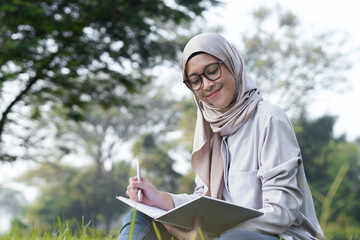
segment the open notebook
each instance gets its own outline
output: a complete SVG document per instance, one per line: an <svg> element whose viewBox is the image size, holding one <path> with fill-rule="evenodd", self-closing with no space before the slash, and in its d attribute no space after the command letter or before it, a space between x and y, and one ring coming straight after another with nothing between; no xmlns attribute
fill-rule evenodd
<svg viewBox="0 0 360 240"><path fill-rule="evenodd" d="M119 196L116 198L121 201L154 219L156 221L170 224L185 229L192 229L194 224L194 217L201 213L202 217L201 227L203 231L217 235L238 224L245 220L264 214L257 210L239 206L229 202L204 196L197 198L177 207L167 211L130 200L130 199Z"/></svg>

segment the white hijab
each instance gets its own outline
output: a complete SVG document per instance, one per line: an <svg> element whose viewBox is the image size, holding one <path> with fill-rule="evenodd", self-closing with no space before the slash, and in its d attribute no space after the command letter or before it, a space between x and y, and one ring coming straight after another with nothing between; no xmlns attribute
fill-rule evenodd
<svg viewBox="0 0 360 240"><path fill-rule="evenodd" d="M223 61L226 66L233 76L236 82L236 90L234 98L231 104L225 109L219 109L212 105L202 101L194 94L197 107L197 119L194 138L192 159L191 160L192 166L195 172L209 188L209 190L206 195L218 198L222 198L223 177L223 161L221 153L221 141L223 136L232 134L246 122L256 109L258 102L262 100L261 94L257 90L256 83L246 74L245 65L239 53L227 40L217 33L204 33L196 36L189 41L184 49L181 63L183 78L186 78L185 68L189 59L194 53L201 52L209 54Z"/></svg>

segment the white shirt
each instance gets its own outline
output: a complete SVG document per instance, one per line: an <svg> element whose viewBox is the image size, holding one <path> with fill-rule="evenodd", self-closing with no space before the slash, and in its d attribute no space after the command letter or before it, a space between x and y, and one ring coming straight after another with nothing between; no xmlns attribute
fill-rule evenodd
<svg viewBox="0 0 360 240"><path fill-rule="evenodd" d="M221 148L224 165L224 178L223 197L226 201L230 201L242 206L250 207L265 212L262 216L250 219L238 225L236 229L248 230L273 235L281 235L285 238L302 239L325 239L316 217L311 193L307 183L302 162L300 151L293 128L290 121L282 109L262 100L258 105L257 109L244 125L239 128L234 134L223 137ZM195 179L196 185L195 192L191 195L186 194L172 195L175 207L205 193L208 188L197 175Z"/></svg>

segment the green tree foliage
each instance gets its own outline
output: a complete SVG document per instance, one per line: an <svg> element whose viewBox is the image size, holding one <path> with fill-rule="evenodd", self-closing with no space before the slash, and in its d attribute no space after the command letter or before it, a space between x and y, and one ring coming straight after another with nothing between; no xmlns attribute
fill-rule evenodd
<svg viewBox="0 0 360 240"><path fill-rule="evenodd" d="M117 105L126 106L128 102L127 93L135 93L140 86L150 79L145 71L161 63L165 59L169 61L176 59L176 54L183 44L183 35L177 34L176 30L188 28L186 24L191 22L195 16L199 16L211 4L216 4L217 0L200 0L192 1L176 0L174 4L162 0L146 1L120 1L110 0L102 1L98 0L88 1L64 1L60 0L50 1L39 0L31 1L15 1L7 0L0 3L0 91L1 104L0 140L3 140L3 135L6 123L18 123L17 114L9 114L21 112L16 106L28 105L32 110L29 117L33 119L39 118L44 110L57 103L68 109L66 117L79 121L85 119L79 110L85 109L95 103L107 107ZM2 148L1 161L15 161L16 156L9 154Z"/></svg>
<svg viewBox="0 0 360 240"><path fill-rule="evenodd" d="M294 121L296 134L302 151L302 156L305 162L305 170L307 174L307 177L310 182L319 181L323 181L323 183L327 183L330 180L325 178L326 172L323 171L325 162L319 162L316 164L307 163L308 159L314 160L315 157L320 155L323 148L328 145L329 141L333 138L333 127L335 123L336 119L331 116L323 116L310 122L307 118L307 114L304 110L298 119Z"/></svg>
<svg viewBox="0 0 360 240"><path fill-rule="evenodd" d="M29 223L34 224L37 230L46 230L58 222L58 217L72 221L69 225L81 223L83 217L86 223L92 222L96 227L100 224L109 224L111 220L117 217L128 209L117 202L115 197L119 195L123 195L126 188L130 172L130 166L125 162L117 162L107 174L100 173L107 170L99 169L94 165L86 167L77 168L56 164L45 164L41 165L37 168L26 173L20 180L39 186L39 198L28 207L27 216Z"/></svg>
<svg viewBox="0 0 360 240"><path fill-rule="evenodd" d="M319 190L324 194L328 192L330 188L330 185L334 180L341 168L346 168L345 176L338 188L332 200L330 209L328 209L329 221L336 221L340 217L346 216L352 222L356 222L360 223L360 178L359 180L360 172L360 167L359 148L356 144L340 141L342 142L337 142L333 139L329 141L328 145L324 147L319 155L315 157L313 165L321 165L325 173L322 173L323 177L320 181L314 181L312 185L315 189ZM324 180L328 180L325 184ZM324 215L324 212L320 213Z"/></svg>
<svg viewBox="0 0 360 240"><path fill-rule="evenodd" d="M324 116L314 120L309 120L305 117L307 113L303 113L294 123L300 147L302 151L302 155L307 176L314 198L315 208L324 231L329 230L328 226L336 223L337 228L341 227L355 226L360 223L360 218L359 214L360 210L360 149L358 143L347 142L344 136L337 138L333 137L333 127L335 123L335 118L330 116Z"/></svg>

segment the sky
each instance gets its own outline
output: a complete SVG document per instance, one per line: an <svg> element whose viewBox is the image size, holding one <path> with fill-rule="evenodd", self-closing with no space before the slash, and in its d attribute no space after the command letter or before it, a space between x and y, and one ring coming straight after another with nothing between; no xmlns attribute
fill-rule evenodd
<svg viewBox="0 0 360 240"><path fill-rule="evenodd" d="M360 102L360 66L359 62L360 56L360 32L357 25L360 21L360 15L358 11L360 8L360 2L353 0L287 0L253 0L249 1L229 0L224 0L225 5L214 9L205 14L207 24L210 26L221 25L225 30L223 34L230 42L238 42L241 33L250 26L250 15L253 10L260 6L266 6L270 7L279 4L284 9L291 10L299 19L302 26L310 32L319 32L338 31L346 33L348 37L348 43L354 48L354 52L353 56L358 57L353 61L354 69L347 74L349 83L352 89L348 91L340 93L330 92L319 92L313 104L309 106L309 115L314 118L319 117L325 114L329 114L339 117L334 127L335 135L339 136L345 133L348 140L353 140L357 137L360 137L360 108L357 106ZM14 175L14 168L19 168L20 166L12 166L8 165L0 167L0 184L8 182L9 178ZM8 221L0 215L0 232L8 227ZM27 187L27 193L31 195L36 192L35 188ZM357 46L357 53L355 50Z"/></svg>
<svg viewBox="0 0 360 240"><path fill-rule="evenodd" d="M224 28L222 35L231 42L238 42L241 33L251 28L250 15L253 10L261 6L270 7L274 6L278 4L285 10L290 10L299 18L301 27L310 33L328 32L332 31L341 33L347 36L347 45L351 50L351 60L353 64L353 69L346 74L348 81L348 86L349 90L336 92L322 91L318 92L313 103L309 107L308 111L311 119L327 114L338 117L334 129L335 136L340 136L345 133L348 140L352 141L360 136L360 108L356 106L360 103L360 32L357 25L360 23L360 15L358 10L360 9L360 2L355 0L275 0L254 0L250 1L224 0L226 4L224 7L214 9L205 15L209 25L218 25Z"/></svg>

